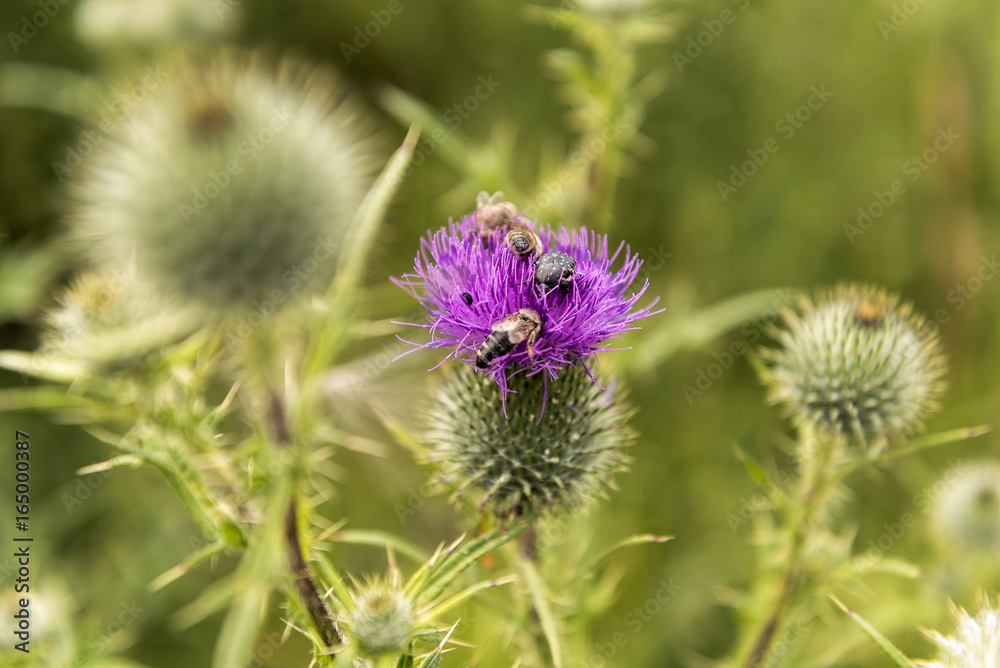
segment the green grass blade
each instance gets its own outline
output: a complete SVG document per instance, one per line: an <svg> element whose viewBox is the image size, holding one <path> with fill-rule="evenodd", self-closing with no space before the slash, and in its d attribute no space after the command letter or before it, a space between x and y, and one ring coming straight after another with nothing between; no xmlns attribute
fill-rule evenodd
<svg viewBox="0 0 1000 668"><path fill-rule="evenodd" d="M473 171L471 157L473 150L465 138L443 122L443 116L424 102L401 90L391 86L385 86L378 91L377 100L382 108L403 125L417 125L424 129L428 135L432 137L439 153L459 174L471 175Z"/></svg>
<svg viewBox="0 0 1000 668"><path fill-rule="evenodd" d="M402 145L395 152L361 203L345 240L341 267L331 285L330 294L334 299L348 295L353 295L362 277L363 272L369 261L370 252L387 209L403 180L420 136L420 129L413 125L409 130Z"/></svg>

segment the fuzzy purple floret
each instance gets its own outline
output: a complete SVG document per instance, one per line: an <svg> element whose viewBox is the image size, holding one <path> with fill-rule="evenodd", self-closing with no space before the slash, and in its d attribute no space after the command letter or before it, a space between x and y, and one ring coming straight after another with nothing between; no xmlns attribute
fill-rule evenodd
<svg viewBox="0 0 1000 668"><path fill-rule="evenodd" d="M648 279L630 293L643 261L622 243L609 258L608 239L582 227L576 231L524 222L536 235L542 247L526 257L519 256L504 243L506 228L494 229L484 238L481 234L476 212L423 238L413 272L392 280L413 295L427 311L427 324L405 323L430 330L431 340L423 344L406 341L419 348L454 348L445 359L455 358L475 365L476 353L498 320L526 307L540 314L542 325L534 344L533 357L529 357L525 341L517 345L511 352L492 361L485 372L506 391L506 370L520 367L530 374L546 371L553 380L560 368L580 362L589 355L614 349L610 340L636 328L636 320L654 314L655 301L643 307L634 308L648 287ZM534 285L534 262L543 252L560 251L576 258L576 272L569 290L563 295L556 289L544 294ZM622 255L622 265L614 271L611 267Z"/></svg>

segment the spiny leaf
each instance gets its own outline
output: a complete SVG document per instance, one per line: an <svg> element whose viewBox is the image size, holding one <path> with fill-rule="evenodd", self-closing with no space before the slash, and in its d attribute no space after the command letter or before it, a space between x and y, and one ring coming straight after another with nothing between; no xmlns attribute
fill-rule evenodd
<svg viewBox="0 0 1000 668"><path fill-rule="evenodd" d="M846 614L870 637L898 668L916 668L912 662L896 647L876 629L863 618L846 607L836 596L830 595L831 600Z"/></svg>
<svg viewBox="0 0 1000 668"><path fill-rule="evenodd" d="M674 539L674 536L665 536L649 534L639 534L623 539L606 550L591 562L587 569L588 572L594 569L603 561L616 552L624 548L636 545L655 543L663 543Z"/></svg>
<svg viewBox="0 0 1000 668"><path fill-rule="evenodd" d="M292 499L292 482L289 474L280 477L269 496L264 524L252 542L234 577L233 597L229 610L223 623L213 657L212 668L245 668L249 661L249 650L258 631L271 588L276 583L281 560L281 548L284 543L282 525L288 506Z"/></svg>
<svg viewBox="0 0 1000 668"><path fill-rule="evenodd" d="M75 473L80 476L85 476L100 472L107 471L117 467L124 466L132 468L137 468L145 465L145 460L141 457L131 454L117 456L105 461L79 468Z"/></svg>
<svg viewBox="0 0 1000 668"><path fill-rule="evenodd" d="M446 550L445 545L443 543L438 546L433 555L423 564L418 569L410 578L405 588L405 592L412 597L423 588L427 580L435 569L439 567L440 562L445 559L447 554L465 538L465 534L463 534Z"/></svg>
<svg viewBox="0 0 1000 668"><path fill-rule="evenodd" d="M437 618L471 598L483 590L515 582L516 578L512 576L502 578L483 581L469 587L455 595L432 606L427 612L428 618Z"/></svg>
<svg viewBox="0 0 1000 668"><path fill-rule="evenodd" d="M458 622L456 622L450 629L447 634L436 649L425 656L417 668L438 668L440 662L440 658L446 644L456 628L457 628Z"/></svg>
<svg viewBox="0 0 1000 668"><path fill-rule="evenodd" d="M522 533L530 526L530 522L519 522L506 529L496 529L470 542L459 553L450 555L430 576L424 589L417 593L421 600L428 602L435 600L458 576L483 556L497 549Z"/></svg>
<svg viewBox="0 0 1000 668"><path fill-rule="evenodd" d="M395 535L385 532L373 530L344 530L338 531L331 535L330 540L351 544L385 547L394 549L419 563L424 562L430 557L413 543Z"/></svg>
<svg viewBox="0 0 1000 668"><path fill-rule="evenodd" d="M550 605L550 594L546 589L541 577L532 563L523 557L518 559L518 569L521 573L523 583L527 589L549 647L553 668L559 668L563 667L560 634L559 627Z"/></svg>
<svg viewBox="0 0 1000 668"><path fill-rule="evenodd" d="M762 486L768 482L768 476L761 465L740 447L736 445L736 453L739 460L748 474L755 484Z"/></svg>
<svg viewBox="0 0 1000 668"><path fill-rule="evenodd" d="M879 458L883 461L911 454L926 449L962 440L974 438L988 433L993 430L991 425L980 425L975 427L961 428L927 435L910 440L906 445L888 450Z"/></svg>
<svg viewBox="0 0 1000 668"><path fill-rule="evenodd" d="M869 457L864 457L853 463L842 468L837 475L838 479L865 468L871 465L881 463L927 449L963 440L979 437L992 431L992 425L981 425L973 427L961 428L922 436L909 441L904 445L876 451Z"/></svg>
<svg viewBox="0 0 1000 668"><path fill-rule="evenodd" d="M342 609L351 604L353 600L349 591L344 584L344 580L336 569L322 553L314 551L313 560L319 567L322 581L330 586L333 593L333 604Z"/></svg>
<svg viewBox="0 0 1000 668"><path fill-rule="evenodd" d="M227 549L228 544L221 540L204 546L186 557L181 563L173 567L154 579L149 586L150 592L156 592L184 575L199 563L222 553Z"/></svg>
<svg viewBox="0 0 1000 668"><path fill-rule="evenodd" d="M79 361L60 358L54 355L50 355L11 350L0 351L0 366L9 370L31 376L59 382L71 382L87 375L88 369L87 365Z"/></svg>

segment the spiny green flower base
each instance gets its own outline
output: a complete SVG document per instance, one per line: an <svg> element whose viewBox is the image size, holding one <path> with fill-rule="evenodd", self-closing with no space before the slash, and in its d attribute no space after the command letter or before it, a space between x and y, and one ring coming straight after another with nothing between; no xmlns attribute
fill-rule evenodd
<svg viewBox="0 0 1000 668"><path fill-rule="evenodd" d="M110 135L75 178L74 234L89 245L92 258L116 267L135 266L135 279L163 296L213 314L245 310L271 312L301 290L322 285L333 273L346 230L362 199L372 163L362 117L338 78L289 59L272 66L261 57L234 51L223 52L174 56L157 65L163 79Z"/></svg>
<svg viewBox="0 0 1000 668"><path fill-rule="evenodd" d="M785 405L792 417L801 424L821 426L835 433L851 435L863 440L868 436L899 437L920 429L925 416L936 408L945 366L936 331L907 304L900 304L896 297L871 287L852 285L835 289L813 302L803 299L798 312L786 314L786 328L776 334L782 347L762 353L770 362L771 401Z"/></svg>
<svg viewBox="0 0 1000 668"><path fill-rule="evenodd" d="M415 623L414 605L401 591L386 582L376 580L365 584L357 594L354 608L349 617L349 632L366 651L374 655L401 650L409 638Z"/></svg>
<svg viewBox="0 0 1000 668"><path fill-rule="evenodd" d="M582 365L562 370L559 380L546 382L542 374L527 376L523 371L508 378L509 392L505 415L498 386L465 364L444 385L430 414L432 425L428 438L433 448L431 459L440 464L439 482L455 490L456 499L473 490L482 500L480 505L501 518L563 508L575 508L612 487L612 475L626 467L621 449L632 439L625 423L630 414L611 384L605 391L592 380Z"/></svg>

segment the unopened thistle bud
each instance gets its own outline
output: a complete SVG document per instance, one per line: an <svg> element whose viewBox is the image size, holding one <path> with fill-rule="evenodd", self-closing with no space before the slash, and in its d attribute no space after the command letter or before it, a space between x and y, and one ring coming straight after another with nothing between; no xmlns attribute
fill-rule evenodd
<svg viewBox="0 0 1000 668"><path fill-rule="evenodd" d="M936 331L907 304L900 304L897 298L875 288L852 285L835 289L813 301L803 298L798 311L785 313L785 328L776 333L780 348L764 351L763 355L770 363L766 379L769 383L771 401L783 405L796 424L821 427L833 433L854 436L863 442L870 436L894 438L907 435L922 428L925 416L937 407L937 398L943 388L944 361Z"/></svg>
<svg viewBox="0 0 1000 668"><path fill-rule="evenodd" d="M40 350L41 357L66 358L91 362L120 361L149 351L192 329L192 319L175 310L162 311L158 300L152 295L141 292L130 271L122 271L108 267L89 269L73 278L69 286L58 295L56 304L44 314L48 327L44 333Z"/></svg>
<svg viewBox="0 0 1000 668"><path fill-rule="evenodd" d="M947 486L934 510L935 527L948 544L963 550L973 550L1000 553L1000 466L996 463L981 463L967 467Z"/></svg>
<svg viewBox="0 0 1000 668"><path fill-rule="evenodd" d="M946 636L936 631L925 632L928 638L938 646L940 651L939 657L932 661L919 661L915 663L924 668L992 668L1000 665L1000 612L992 607L988 600L984 598L978 614L973 618L964 609L951 606L957 621L957 628L951 636Z"/></svg>
<svg viewBox="0 0 1000 668"><path fill-rule="evenodd" d="M133 305L131 276L108 268L87 270L73 278L70 284L58 297L58 306L46 312L46 319L50 327L48 335L52 339L46 343L55 344L55 340L83 339L133 323L144 314L135 312L136 307L141 308L141 302Z"/></svg>
<svg viewBox="0 0 1000 668"><path fill-rule="evenodd" d="M431 459L439 464L439 481L455 491L456 499L470 492L498 518L551 510L577 508L595 496L604 496L612 484L612 475L626 467L622 449L632 438L625 424L629 414L613 385L604 390L592 381L582 364L561 370L558 380L547 380L545 374L514 373L507 380L506 407L503 390L485 376L475 372L471 366L459 365L440 391L430 415L432 425L428 438L433 449Z"/></svg>
<svg viewBox="0 0 1000 668"><path fill-rule="evenodd" d="M379 580L375 580L365 584L355 595L355 606L348 619L348 633L371 655L403 650L412 633L415 623L415 611L413 603L405 594L392 584Z"/></svg>
<svg viewBox="0 0 1000 668"><path fill-rule="evenodd" d="M107 117L116 119L112 130L86 165L76 189L79 202L75 223L78 235L89 243L93 257L116 266L135 266L137 280L178 302L212 312L251 310L255 303L285 304L332 272L343 235L364 193L369 163L365 143L358 138L358 108L344 100L342 87L327 75L287 62L271 68L255 57L225 52L211 56L184 57L149 70L141 80L142 98L129 97L130 108L112 105Z"/></svg>

